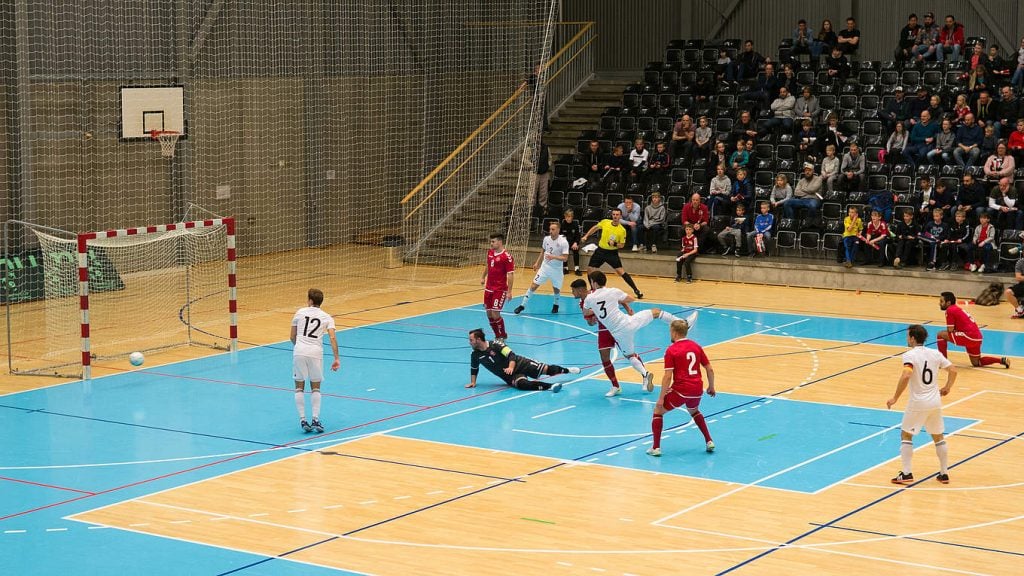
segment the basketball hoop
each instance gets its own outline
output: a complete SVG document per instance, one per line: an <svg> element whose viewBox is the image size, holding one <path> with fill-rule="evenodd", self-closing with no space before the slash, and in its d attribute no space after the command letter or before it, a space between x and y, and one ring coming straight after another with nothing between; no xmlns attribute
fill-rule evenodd
<svg viewBox="0 0 1024 576"><path fill-rule="evenodd" d="M171 158L175 156L175 152L176 144L182 134L176 131L166 131L154 130L150 132L152 140L157 140L160 144L162 157Z"/></svg>

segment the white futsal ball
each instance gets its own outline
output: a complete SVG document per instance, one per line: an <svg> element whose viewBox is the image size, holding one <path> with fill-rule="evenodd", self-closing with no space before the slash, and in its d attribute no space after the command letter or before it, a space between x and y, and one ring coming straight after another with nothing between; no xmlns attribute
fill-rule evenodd
<svg viewBox="0 0 1024 576"><path fill-rule="evenodd" d="M134 366L141 366L144 362L144 355L140 352L132 352L129 356L130 363Z"/></svg>

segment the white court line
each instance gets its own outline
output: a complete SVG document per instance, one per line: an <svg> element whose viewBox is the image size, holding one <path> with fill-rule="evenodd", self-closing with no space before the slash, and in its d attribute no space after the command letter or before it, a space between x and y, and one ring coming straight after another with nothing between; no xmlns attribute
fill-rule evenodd
<svg viewBox="0 0 1024 576"><path fill-rule="evenodd" d="M656 404L656 401L638 399L624 398L619 398L620 401L632 402L650 404Z"/></svg>
<svg viewBox="0 0 1024 576"><path fill-rule="evenodd" d="M531 417L531 419L536 419L540 418L561 412L573 409L577 406L575 405L571 405L562 408L543 413Z"/></svg>

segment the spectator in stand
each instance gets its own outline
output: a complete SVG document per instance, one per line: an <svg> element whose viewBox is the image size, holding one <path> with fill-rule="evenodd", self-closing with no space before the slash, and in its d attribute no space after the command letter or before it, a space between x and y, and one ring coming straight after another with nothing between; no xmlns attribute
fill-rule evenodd
<svg viewBox="0 0 1024 576"><path fill-rule="evenodd" d="M844 266L848 268L853 267L855 263L857 252L864 226L859 214L859 210L856 206L852 205L848 207L848 215L844 219L843 245L844 251Z"/></svg>
<svg viewBox="0 0 1024 576"><path fill-rule="evenodd" d="M744 140L752 138L756 138L757 134L756 124L752 117L752 115L749 111L745 110L740 113L738 121L734 124L730 133L731 139L731 145L734 146L737 140Z"/></svg>
<svg viewBox="0 0 1024 576"><path fill-rule="evenodd" d="M695 136L695 130L692 119L689 115L684 114L680 118L674 125L671 138L673 143L673 153L675 157L690 160L693 156L693 152Z"/></svg>
<svg viewBox="0 0 1024 576"><path fill-rule="evenodd" d="M761 202L759 207L760 213L755 217L754 222L753 230L747 234L747 244L750 249L751 256L761 255L764 256L767 254L766 243L771 240L774 223L774 215L770 212L768 202Z"/></svg>
<svg viewBox="0 0 1024 576"><path fill-rule="evenodd" d="M861 33L856 27L856 20L852 17L846 18L846 28L837 34L837 42L836 46L841 50L842 54L849 55L855 54L858 50L860 46Z"/></svg>
<svg viewBox="0 0 1024 576"><path fill-rule="evenodd" d="M884 108L879 111L879 118L885 123L888 130L891 131L895 130L895 125L899 123L905 124L911 118L910 107L910 101L905 98L904 90L902 86L896 86L894 89L894 98L888 102Z"/></svg>
<svg viewBox="0 0 1024 576"><path fill-rule="evenodd" d="M989 156L984 166L984 173L987 180L992 181L997 181L1005 177L1012 179L1015 169L1015 160L1008 152L1007 146L1004 142L999 142L996 147L996 151L994 155Z"/></svg>
<svg viewBox="0 0 1024 576"><path fill-rule="evenodd" d="M758 164L758 160L756 154L756 145L754 139L748 139L745 144L745 148L748 155L748 172L752 172L757 169Z"/></svg>
<svg viewBox="0 0 1024 576"><path fill-rule="evenodd" d="M701 116L698 120L698 125L695 131L693 143L692 158L705 158L709 156L713 149L713 139L714 133L709 120L706 116Z"/></svg>
<svg viewBox="0 0 1024 576"><path fill-rule="evenodd" d="M811 53L812 57L811 64L813 69L817 70L820 64L820 56L823 54L829 55L838 42L838 38L833 28L832 22L828 19L824 19L820 27L811 44Z"/></svg>
<svg viewBox="0 0 1024 576"><path fill-rule="evenodd" d="M871 210L870 220L865 229L863 240L864 245L868 254L866 263L873 263L877 262L878 267L883 267L887 265L886 247L888 242L889 231L888 226L877 210Z"/></svg>
<svg viewBox="0 0 1024 576"><path fill-rule="evenodd" d="M921 197L922 201L920 206L918 207L916 220L922 224L926 221L931 218L931 211L936 205L937 201L935 197L935 190L932 185L932 180L930 176L926 175L922 175L919 180L917 190Z"/></svg>
<svg viewBox="0 0 1024 576"><path fill-rule="evenodd" d="M787 89L789 94L795 97L799 89L796 77L796 69L793 62L787 62L782 65L780 77L783 86ZM794 63L799 67L799 63L798 61Z"/></svg>
<svg viewBox="0 0 1024 576"><path fill-rule="evenodd" d="M995 154L997 146L1000 141L995 133L994 127L991 124L984 127L983 134L983 139L980 148L980 157L986 159L991 155Z"/></svg>
<svg viewBox="0 0 1024 576"><path fill-rule="evenodd" d="M801 122L805 120L811 121L813 125L817 125L820 121L820 111L819 102L816 96L814 96L810 86L804 86L801 90L801 96L796 99L794 107L794 116L795 120Z"/></svg>
<svg viewBox="0 0 1024 576"><path fill-rule="evenodd" d="M933 13L929 12L923 16L923 24L920 28L914 52L917 62L922 62L925 60L937 59L937 50L939 46L939 27L935 22Z"/></svg>
<svg viewBox="0 0 1024 576"><path fill-rule="evenodd" d="M627 230L630 242L633 252L638 252L640 244L640 235L642 228L641 222L642 216L642 211L640 206L632 198L627 196L617 207L621 214L621 218L620 222Z"/></svg>
<svg viewBox="0 0 1024 576"><path fill-rule="evenodd" d="M970 100L976 101L980 93L988 89L988 76L987 67L982 63L974 67L969 74L967 85L967 89ZM974 48L979 49L978 44Z"/></svg>
<svg viewBox="0 0 1024 576"><path fill-rule="evenodd" d="M968 74L961 79L970 79L973 73L979 65L983 65L986 57L984 53L984 45L980 42L978 42L973 45L972 52L968 57Z"/></svg>
<svg viewBox="0 0 1024 576"><path fill-rule="evenodd" d="M743 46L743 50L737 57L735 64L735 79L738 81L746 79L754 78L758 75L761 64L766 64L771 61L754 50L754 45L752 40L746 40Z"/></svg>
<svg viewBox="0 0 1024 576"><path fill-rule="evenodd" d="M1009 153L1015 158L1015 164L1020 164L1024 167L1024 118L1016 120L1016 130L1010 134L1007 145Z"/></svg>
<svg viewBox="0 0 1024 576"><path fill-rule="evenodd" d="M895 56L896 61L905 61L909 60L914 56L920 31L920 27L918 23L918 18L916 14L912 13L908 17L907 24L901 29Z"/></svg>
<svg viewBox="0 0 1024 576"><path fill-rule="evenodd" d="M999 45L993 44L988 48L988 52L984 62L990 78L990 82L994 85L999 85L1009 81L1011 77L1011 72L1009 64L1002 57L999 51Z"/></svg>
<svg viewBox="0 0 1024 576"><path fill-rule="evenodd" d="M836 146L830 143L825 149L825 155L822 160L820 177L827 183L827 191L831 192L834 188L834 184L840 172L840 168L841 164L840 160L836 155Z"/></svg>
<svg viewBox="0 0 1024 576"><path fill-rule="evenodd" d="M580 253L581 228L579 221L575 220L573 209L569 209L564 212L560 225L561 232L568 242L573 263L575 276L581 276L582 274L580 267ZM568 257L563 266L563 273L568 273Z"/></svg>
<svg viewBox="0 0 1024 576"><path fill-rule="evenodd" d="M977 272L982 273L987 271L991 272L995 269L991 258L995 252L995 228L990 222L990 216L988 212L983 212L980 216L979 223L975 228L972 241L973 249L973 260L968 269L972 272Z"/></svg>
<svg viewBox="0 0 1024 576"><path fill-rule="evenodd" d="M776 73L775 65L770 62L766 63L762 74L757 75L757 81L753 89L741 94L741 99L747 101L754 102L755 109L759 111L768 109L771 101L778 97L780 90L784 85L784 79Z"/></svg>
<svg viewBox="0 0 1024 576"><path fill-rule="evenodd" d="M776 132L780 129L786 132L792 133L794 122L794 111L796 100L789 92L790 91L784 86L779 89L778 97L770 103L771 117L765 121L763 134L767 134L774 131Z"/></svg>
<svg viewBox="0 0 1024 576"><path fill-rule="evenodd" d="M842 50L839 45L833 48L830 56L826 58L826 70L827 76L834 82L840 82L844 81L850 76L851 70L851 66L849 61Z"/></svg>
<svg viewBox="0 0 1024 576"><path fill-rule="evenodd" d="M1016 66L1011 78L1011 83L1014 88L1019 88L1024 85L1024 38L1022 38L1017 53Z"/></svg>
<svg viewBox="0 0 1024 576"><path fill-rule="evenodd" d="M631 182L637 182L643 180L648 169L649 163L650 152L646 149L644 140L641 138L637 138L634 143L634 149L631 150L629 157L630 164L629 171L629 177Z"/></svg>
<svg viewBox="0 0 1024 576"><path fill-rule="evenodd" d="M894 194L888 189L874 190L869 194L866 210L869 209L877 211L881 213L885 221L891 220L892 214L894 207Z"/></svg>
<svg viewBox="0 0 1024 576"><path fill-rule="evenodd" d="M983 185L977 181L973 174L965 173L962 177L961 185L956 195L955 206L956 211L964 211L971 223L977 222L980 214L988 210L988 193Z"/></svg>
<svg viewBox="0 0 1024 576"><path fill-rule="evenodd" d="M704 245L709 231L709 227L710 213L708 207L702 203L700 194L694 193L691 197L691 201L684 206L681 215L681 222L684 226L691 225L700 245Z"/></svg>
<svg viewBox="0 0 1024 576"><path fill-rule="evenodd" d="M727 146L726 142L722 140L717 140L709 157L708 166L728 166L729 154L727 151Z"/></svg>
<svg viewBox="0 0 1024 576"><path fill-rule="evenodd" d="M749 163L749 154L746 149L746 142L742 139L736 140L736 150L730 155L729 162L729 174L735 176L740 168L747 168Z"/></svg>
<svg viewBox="0 0 1024 576"><path fill-rule="evenodd" d="M893 235L896 245L893 262L893 267L897 269L903 268L909 261L910 256L913 255L919 245L919 241L918 236L920 232L920 227L914 220L914 213L905 210L902 214L902 220L897 221L892 228Z"/></svg>
<svg viewBox="0 0 1024 576"><path fill-rule="evenodd" d="M843 157L841 165L841 172L836 184L836 188L847 192L856 191L860 191L862 184L864 175L866 171L866 162L864 157L860 152L859 144L855 142L850 145L849 150Z"/></svg>
<svg viewBox="0 0 1024 576"><path fill-rule="evenodd" d="M946 243L947 254L946 263L941 270L949 270L955 267L967 269L971 258L972 248L972 232L971 227L967 222L967 213L962 210L957 210L954 216L954 220L950 226Z"/></svg>
<svg viewBox="0 0 1024 576"><path fill-rule="evenodd" d="M991 191L989 197L988 212L993 223L1000 229L1011 229L1020 230L1022 226L1022 213L1016 205L1017 201L1017 195L1011 177L1003 177Z"/></svg>
<svg viewBox="0 0 1024 576"><path fill-rule="evenodd" d="M821 203L821 194L824 185L820 176L814 174L814 165L810 163L804 163L802 176L796 183L792 198L784 202L783 207L785 216L792 219L796 217L796 210L800 208L806 208L808 212L807 219L811 221L817 221L817 212Z"/></svg>
<svg viewBox="0 0 1024 576"><path fill-rule="evenodd" d="M811 57L813 63L814 57L812 50L812 46L815 35L813 29L809 28L805 19L801 19L797 21L797 26L792 33L792 48L790 52L791 57L795 57L802 54L806 54Z"/></svg>
<svg viewBox="0 0 1024 576"><path fill-rule="evenodd" d="M955 103L953 107L952 114L953 115L951 119L955 128L962 124L966 115L971 113L971 109L967 102L967 95L961 93L956 96Z"/></svg>
<svg viewBox="0 0 1024 576"><path fill-rule="evenodd" d="M801 128L796 137L796 142L802 158L806 161L815 162L816 160L817 148L816 144L817 136L812 121L808 119L804 119L801 123Z"/></svg>
<svg viewBox="0 0 1024 576"><path fill-rule="evenodd" d="M647 252L658 253L657 243L662 240L666 230L667 216L665 205L662 202L662 197L659 192L655 192L651 195L650 202L644 211L643 223L644 237Z"/></svg>
<svg viewBox="0 0 1024 576"><path fill-rule="evenodd" d="M748 206L749 212L754 196L753 184L751 180L747 169L741 167L737 172L735 181L733 183L732 193L729 199L732 204L742 203Z"/></svg>
<svg viewBox="0 0 1024 576"><path fill-rule="evenodd" d="M731 83L735 81L735 70L734 65L730 57L727 49L724 47L719 50L718 57L715 64L715 78L717 82L727 82Z"/></svg>
<svg viewBox="0 0 1024 576"><path fill-rule="evenodd" d="M604 164L599 142L596 140L590 140L587 151L577 154L576 164L581 165L586 167L586 171L585 176L592 188L597 187L601 181L603 172L602 167Z"/></svg>
<svg viewBox="0 0 1024 576"><path fill-rule="evenodd" d="M1005 85L1000 90L1000 100L994 103L996 130L999 135L1007 135L1015 124L1018 118L1022 117L1022 108L1020 99L1017 98L1011 86Z"/></svg>
<svg viewBox="0 0 1024 576"><path fill-rule="evenodd" d="M921 111L920 122L915 123L909 134L907 147L903 150L903 155L906 160L916 171L917 164L925 161L929 152L932 150L935 144L935 137L939 129L938 122L932 122L930 113L927 110Z"/></svg>
<svg viewBox="0 0 1024 576"><path fill-rule="evenodd" d="M968 113L964 118L963 122L956 132L956 147L953 153L954 159L961 168L965 168L976 165L981 154L981 146L984 136L982 128L975 123L975 119L973 113Z"/></svg>
<svg viewBox="0 0 1024 576"><path fill-rule="evenodd" d="M708 204L709 210L712 215L729 214L732 210L732 204L730 197L732 194L732 181L726 173L726 166L720 163L716 168L716 176L712 178L709 184L709 191Z"/></svg>
<svg viewBox="0 0 1024 576"><path fill-rule="evenodd" d="M620 145L616 145L613 150L611 155L605 157L603 164L601 168L603 173L602 180L605 187L612 182L622 182L623 177L630 164L629 160L624 154L624 148Z"/></svg>
<svg viewBox="0 0 1024 576"><path fill-rule="evenodd" d="M881 154L879 160L887 164L898 164L908 149L909 135L902 122L896 122L892 133L891 133Z"/></svg>
<svg viewBox="0 0 1024 576"><path fill-rule="evenodd" d="M825 129L819 133L817 142L819 150L821 156L824 156L828 146L831 145L835 147L837 157L840 151L844 149L846 143L849 139L849 135L845 134L843 130L839 125L838 117L834 114L830 114L827 121L827 125Z"/></svg>
<svg viewBox="0 0 1024 576"><path fill-rule="evenodd" d="M944 212L938 208L934 208L931 221L923 226L920 236L923 248L923 254L925 259L926 271L935 271L938 267L943 265L941 248L944 241L948 240L948 227L943 220L944 216Z"/></svg>
<svg viewBox="0 0 1024 576"><path fill-rule="evenodd" d="M953 151L955 147L955 135L952 129L952 122L948 119L941 120L941 130L936 134L932 149L927 153L927 163L934 164L948 165L953 163Z"/></svg>
<svg viewBox="0 0 1024 576"><path fill-rule="evenodd" d="M977 101L975 102L974 111L975 121L983 128L997 121L997 108L991 98L990 93L986 90L979 92ZM998 137L998 133L995 135Z"/></svg>
<svg viewBox="0 0 1024 576"><path fill-rule="evenodd" d="M655 145L655 152L650 156L649 163L649 167L645 175L647 183L654 183L659 184L663 187L667 187L670 180L670 175L672 167L672 160L668 153L664 142L657 142Z"/></svg>
<svg viewBox="0 0 1024 576"><path fill-rule="evenodd" d="M930 104L930 97L927 88L923 87L918 87L915 98L909 101L909 107L910 117L908 121L909 124L908 128L911 128L915 125L920 122L921 113L929 108Z"/></svg>
<svg viewBox="0 0 1024 576"><path fill-rule="evenodd" d="M946 115L941 96L937 94L932 94L929 99L929 104L927 109L931 115L932 119L939 123Z"/></svg>
<svg viewBox="0 0 1024 576"><path fill-rule="evenodd" d="M938 40L940 47L936 51L936 60L942 63L948 54L950 62L959 62L964 44L964 28L960 23L956 22L953 15L947 15L945 18L945 24L940 31Z"/></svg>
<svg viewBox="0 0 1024 576"><path fill-rule="evenodd" d="M952 190L949 190L945 182L938 180L935 185L935 189L932 198L934 202L932 209L938 208L943 210L944 219L950 219L951 211L955 203L955 196ZM927 220L927 215L924 216Z"/></svg>
<svg viewBox="0 0 1024 576"><path fill-rule="evenodd" d="M769 196L769 201L773 212L777 214L782 208L785 203L793 198L793 190L786 175L781 173L776 176L774 185Z"/></svg>
<svg viewBox="0 0 1024 576"><path fill-rule="evenodd" d="M729 223L717 236L718 242L723 248L723 256L733 253L736 257L740 256L743 249L743 236L748 227L748 218L746 212L746 208L744 204L736 204L734 215Z"/></svg>

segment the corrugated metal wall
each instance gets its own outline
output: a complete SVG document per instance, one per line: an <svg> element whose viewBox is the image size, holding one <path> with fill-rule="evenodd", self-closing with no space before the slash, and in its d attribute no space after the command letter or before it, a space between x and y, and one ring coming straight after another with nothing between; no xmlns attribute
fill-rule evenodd
<svg viewBox="0 0 1024 576"><path fill-rule="evenodd" d="M952 14L964 24L968 36L982 35L994 41L998 37L979 14L975 6L981 6L1001 28L998 32L1011 42L1003 51L1015 49L1024 29L1024 3L1016 0L934 0L924 6L917 0L742 0L717 37L751 39L763 54L775 54L780 39L790 35L797 19L804 18L816 30L824 18L831 19L837 31L845 26L845 18L853 13L862 32L862 59L892 59L899 31L909 13L933 11L939 21L947 14ZM648 60L661 60L667 40L693 37L706 38L719 27L727 10L734 4L735 0L668 1L656 0L626 3L609 0L563 0L563 20L591 20L597 22L599 35L597 65L598 71L620 71L641 69Z"/></svg>

